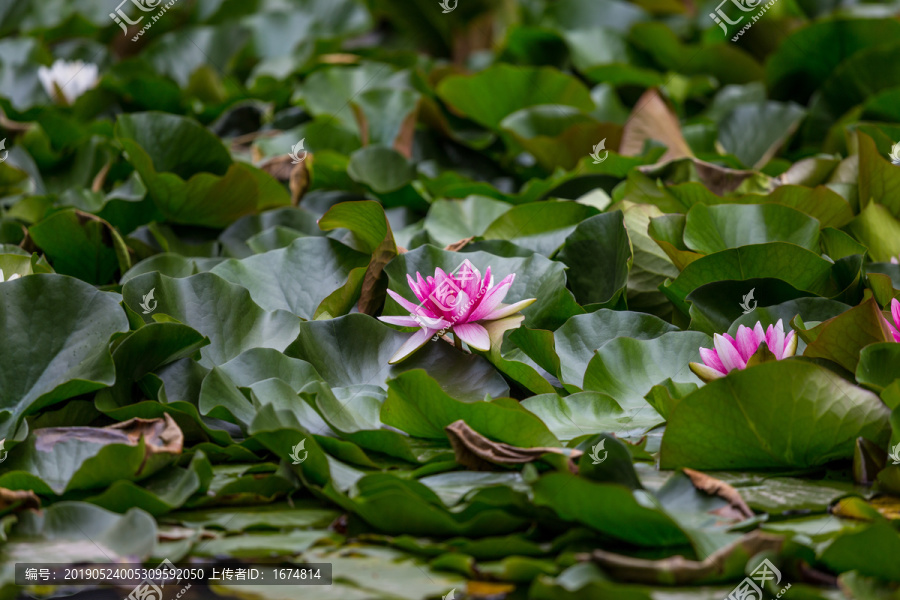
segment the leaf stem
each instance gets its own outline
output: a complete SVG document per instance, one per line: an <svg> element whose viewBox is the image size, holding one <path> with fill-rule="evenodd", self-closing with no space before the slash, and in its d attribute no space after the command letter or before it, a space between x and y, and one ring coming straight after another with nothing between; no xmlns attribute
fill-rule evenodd
<svg viewBox="0 0 900 600"><path fill-rule="evenodd" d="M458 334L454 333L454 345L461 351L463 351L462 341Z"/></svg>

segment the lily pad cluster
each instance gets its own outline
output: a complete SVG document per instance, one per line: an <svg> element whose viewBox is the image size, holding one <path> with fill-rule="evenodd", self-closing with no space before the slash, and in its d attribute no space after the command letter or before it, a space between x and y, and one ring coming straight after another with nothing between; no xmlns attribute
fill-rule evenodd
<svg viewBox="0 0 900 600"><path fill-rule="evenodd" d="M177 2L151 23L136 1L120 24L106 0L0 6L0 597L68 595L68 588L15 585L15 562L189 562L215 559L333 563L334 585L303 587L303 598L392 599L493 598L544 600L723 598L765 563L779 575L765 580L766 595L813 599L896 597L900 583L900 164L900 82L897 7L886 3L780 1L752 23L720 27L709 15L723 3L656 0L425 1L337 0ZM250 599L297 598L294 587L246 585L207 589L209 594Z"/></svg>

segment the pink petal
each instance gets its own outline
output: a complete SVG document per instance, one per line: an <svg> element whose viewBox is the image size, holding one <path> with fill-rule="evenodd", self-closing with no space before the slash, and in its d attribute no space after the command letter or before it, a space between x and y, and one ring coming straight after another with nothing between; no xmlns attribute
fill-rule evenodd
<svg viewBox="0 0 900 600"><path fill-rule="evenodd" d="M741 325L737 330L735 346L744 364L755 353L760 343L756 335L753 330L745 326Z"/></svg>
<svg viewBox="0 0 900 600"><path fill-rule="evenodd" d="M754 327L753 330L756 337L757 343L761 343L766 338L765 333L761 324L762 323L758 321Z"/></svg>
<svg viewBox="0 0 900 600"><path fill-rule="evenodd" d="M414 282L411 275L407 274L407 278L408 284L415 295L420 302L425 302L423 301L427 298L427 294L423 294L423 288L421 288L417 282ZM417 276L419 276L419 281L421 281L421 278L417 272Z"/></svg>
<svg viewBox="0 0 900 600"><path fill-rule="evenodd" d="M900 302L896 299L892 299L891 306L891 311L894 322L895 327L900 328Z"/></svg>
<svg viewBox="0 0 900 600"><path fill-rule="evenodd" d="M490 289L477 301L477 306L470 314L469 321L477 321L487 319L489 314L500 304L507 294L515 278L515 274L510 274L502 280L497 286ZM492 320L500 317L491 317Z"/></svg>
<svg viewBox="0 0 900 600"><path fill-rule="evenodd" d="M457 300L451 311L450 320L455 323L464 323L468 321L467 316L473 307L474 303L465 291L460 291L457 297Z"/></svg>
<svg viewBox="0 0 900 600"><path fill-rule="evenodd" d="M462 291L456 279L446 273L441 268L436 268L435 273L435 285L428 297L429 303L432 307L434 312L449 316L458 304L460 292Z"/></svg>
<svg viewBox="0 0 900 600"><path fill-rule="evenodd" d="M438 316L424 306L414 304L392 290L387 290L387 292L395 301L412 314L433 318Z"/></svg>
<svg viewBox="0 0 900 600"><path fill-rule="evenodd" d="M436 329L420 329L407 339L407 340L395 353L389 361L389 364L395 364L403 360L427 343L432 336L440 330Z"/></svg>
<svg viewBox="0 0 900 600"><path fill-rule="evenodd" d="M460 324L455 324L452 328L453 333L459 336L459 338L473 348L483 351L488 351L490 348L490 338L486 329L481 325L477 323L464 323Z"/></svg>
<svg viewBox="0 0 900 600"><path fill-rule="evenodd" d="M377 318L383 322L395 325L407 327L421 327L422 325L421 319L424 317L413 316L381 316Z"/></svg>
<svg viewBox="0 0 900 600"><path fill-rule="evenodd" d="M900 330L893 325L886 319L883 319L893 337L895 342L900 342Z"/></svg>
<svg viewBox="0 0 900 600"><path fill-rule="evenodd" d="M780 318L775 325L769 325L766 332L766 343L770 351L775 355L776 359L781 360L783 357L785 346L785 333L783 329L783 322Z"/></svg>
<svg viewBox="0 0 900 600"><path fill-rule="evenodd" d="M709 367L723 374L727 374L727 370L722 363L715 351L707 348L700 348L700 354L704 364Z"/></svg>
<svg viewBox="0 0 900 600"><path fill-rule="evenodd" d="M466 258L457 271L455 276L459 286L466 294L470 298L475 298L478 296L482 283L480 271Z"/></svg>
<svg viewBox="0 0 900 600"><path fill-rule="evenodd" d="M508 305L504 305L502 304L488 314L482 321L491 321L500 319L516 313L522 310L536 301L536 298L530 298Z"/></svg>
<svg viewBox="0 0 900 600"><path fill-rule="evenodd" d="M722 335L714 334L714 346L718 356L726 370L729 372L734 369L742 369L746 367L746 361L742 359L740 354L734 343L729 340L727 334Z"/></svg>

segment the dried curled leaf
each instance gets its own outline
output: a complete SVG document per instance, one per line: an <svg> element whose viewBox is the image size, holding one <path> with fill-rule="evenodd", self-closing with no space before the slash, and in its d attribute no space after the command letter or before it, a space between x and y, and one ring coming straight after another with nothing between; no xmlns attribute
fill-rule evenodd
<svg viewBox="0 0 900 600"><path fill-rule="evenodd" d="M754 517L754 513L745 502L738 491L732 486L707 474L684 467L683 472L697 489L711 495L716 495L728 501L730 505L728 509L723 509L715 512L723 517L741 519L748 519Z"/></svg>
<svg viewBox="0 0 900 600"><path fill-rule="evenodd" d="M468 237L447 245L444 249L445 251L458 252L467 245L474 240L474 237Z"/></svg>
<svg viewBox="0 0 900 600"><path fill-rule="evenodd" d="M659 583L669 585L692 585L725 581L741 575L747 562L752 556L764 551L779 552L784 541L784 537L762 532L757 530L744 536L739 540L715 552L702 561L689 560L680 555L658 560L641 559L600 550L577 556L582 561L594 561L613 577L619 580L643 583Z"/></svg>
<svg viewBox="0 0 900 600"><path fill-rule="evenodd" d="M677 117L663 99L657 90L651 88L641 96L624 127L622 138L619 148L619 153L625 156L639 156L643 151L645 142L650 139L656 140L665 144L668 148L661 161L665 161L694 156L681 131L681 127Z"/></svg>
<svg viewBox="0 0 900 600"><path fill-rule="evenodd" d="M33 490L12 490L5 488L0 488L0 514L8 512L29 509L40 509L41 505L40 499Z"/></svg>
<svg viewBox="0 0 900 600"><path fill-rule="evenodd" d="M577 469L572 461L581 456L582 451L561 448L543 447L522 448L501 442L495 442L477 432L462 420L458 420L445 427L446 432L455 453L456 462L473 470L480 471L486 471L493 470L493 465L509 466L532 462L540 459L543 455L548 453L566 456L570 459L570 468L574 473Z"/></svg>
<svg viewBox="0 0 900 600"><path fill-rule="evenodd" d="M123 444L137 446L141 438L144 437L146 452L150 454L164 453L181 454L183 447L184 437L181 430L172 418L166 413L161 418L145 419L137 417L105 427L63 427L43 428L34 430L36 450L49 451L55 444L74 439L101 444Z"/></svg>

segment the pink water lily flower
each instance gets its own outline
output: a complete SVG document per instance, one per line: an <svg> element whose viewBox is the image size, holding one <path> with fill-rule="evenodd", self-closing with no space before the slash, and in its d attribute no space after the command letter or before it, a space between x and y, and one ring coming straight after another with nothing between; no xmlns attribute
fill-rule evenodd
<svg viewBox="0 0 900 600"><path fill-rule="evenodd" d="M886 318L885 320L890 330L895 342L900 342L900 301L893 299L891 303L891 312L894 323L892 325Z"/></svg>
<svg viewBox="0 0 900 600"><path fill-rule="evenodd" d="M466 259L453 273L449 274L437 267L434 277L423 278L417 271L415 282L409 274L406 279L420 304L414 304L392 290L387 291L401 306L410 312L410 316L383 316L378 318L383 322L401 326L422 328L405 342L391 358L389 363L394 364L401 361L423 346L432 337L451 330L459 348L463 341L472 348L484 351L490 350L490 335L485 326L493 322L509 318L522 320L522 315L512 317L537 299L531 298L508 305L502 303L515 278L515 274L508 275L495 286L489 266L484 276Z"/></svg>
<svg viewBox="0 0 900 600"><path fill-rule="evenodd" d="M700 354L704 364L690 363L690 368L698 377L707 382L724 376L733 369L745 369L749 360L757 351L761 343L765 342L768 348L777 360L793 356L797 347L797 340L794 330L785 335L782 322L780 318L775 325L769 325L764 333L760 321L752 329L743 325L739 326L735 338L728 334L714 334L714 349L700 348Z"/></svg>

